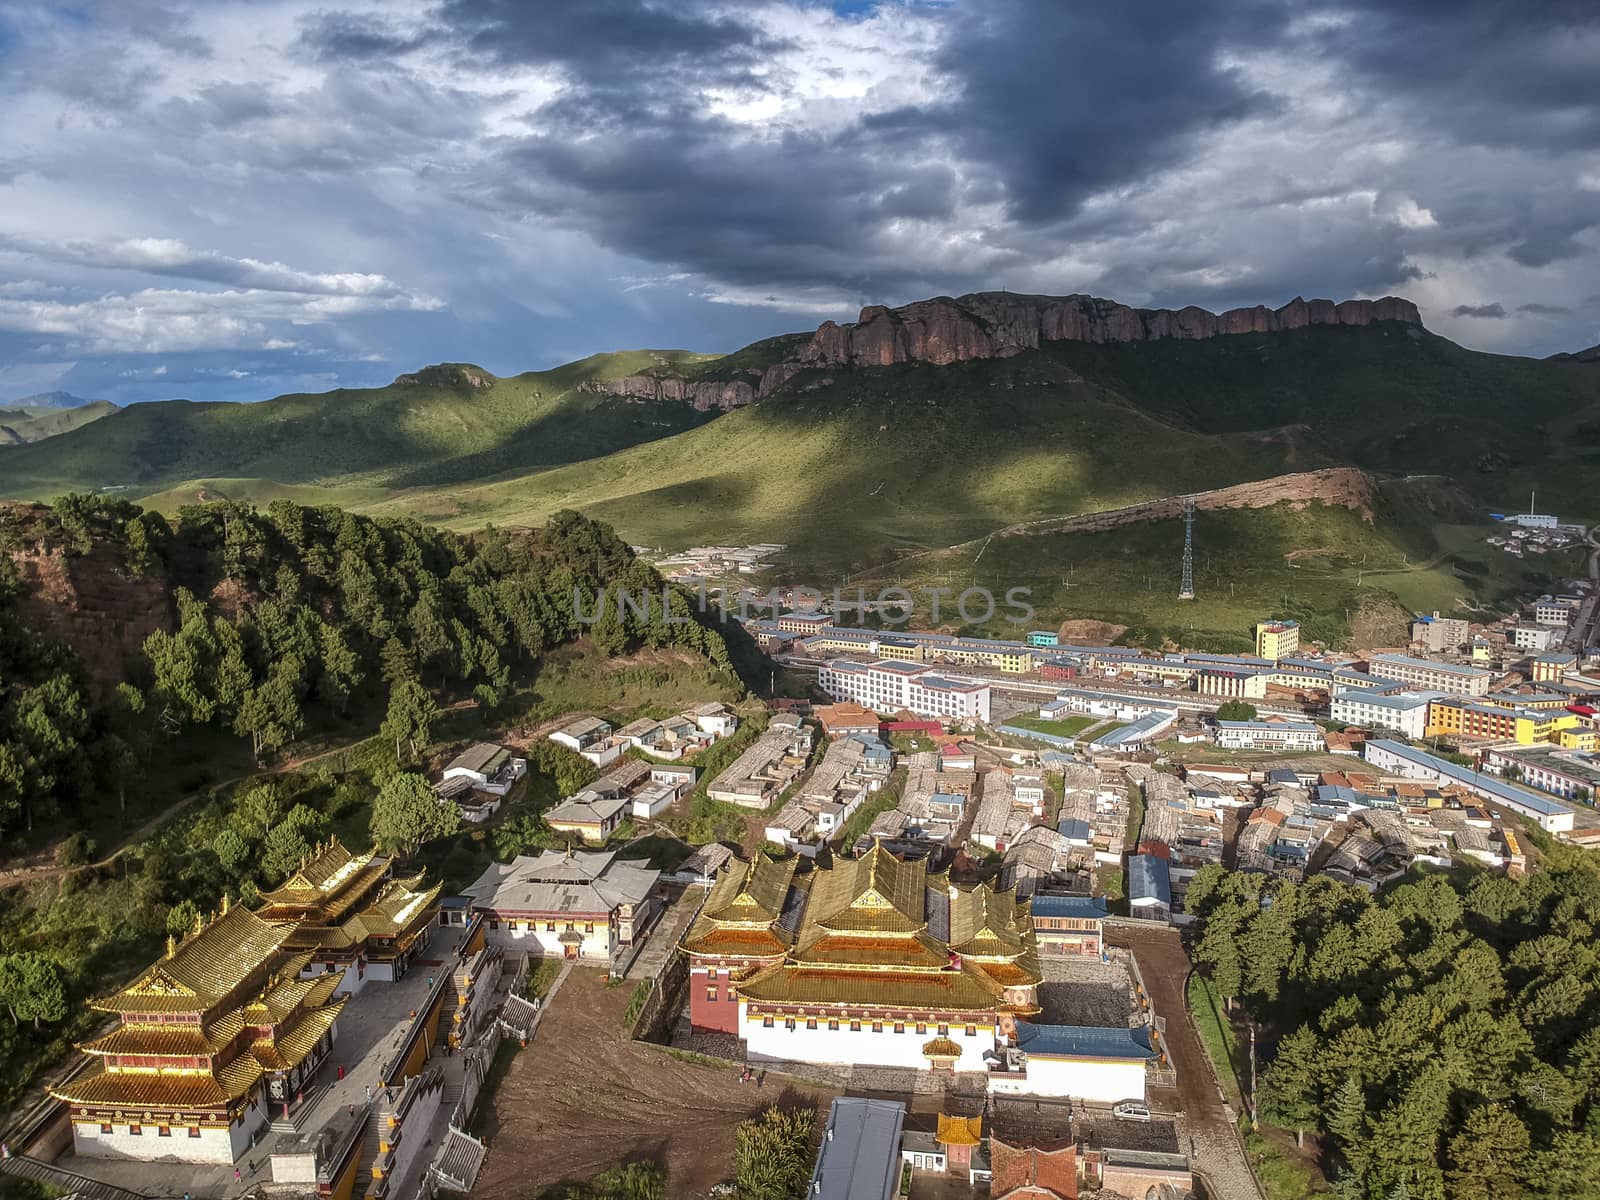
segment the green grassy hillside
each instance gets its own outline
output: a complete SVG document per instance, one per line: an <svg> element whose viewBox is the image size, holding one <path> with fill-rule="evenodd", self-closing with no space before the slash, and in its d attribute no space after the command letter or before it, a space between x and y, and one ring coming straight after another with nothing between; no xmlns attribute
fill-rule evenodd
<svg viewBox="0 0 1600 1200"><path fill-rule="evenodd" d="M5 494L19 498L46 498L65 491L117 487L139 496L205 477L267 480L284 485L369 485L397 489L539 467L609 453L642 441L670 436L711 419L684 403L641 402L586 389L583 385L663 366L692 371L707 358L678 351L637 351L594 356L559 368L501 379L474 367L450 364L426 369L387 387L284 396L257 404L166 402L132 405L102 422L42 444L0 449L0 471Z"/></svg>
<svg viewBox="0 0 1600 1200"><path fill-rule="evenodd" d="M1147 645L1171 644L1233 652L1249 652L1253 623L1270 615L1300 620L1307 640L1366 647L1404 643L1409 613L1438 611L1497 613L1581 570L1582 552L1518 559L1483 543L1494 523L1474 520L1458 506L1440 506L1429 485L1396 480L1383 488L1371 522L1351 510L1315 503L1298 509L1284 502L1266 508L1199 512L1195 524L1195 601L1178 602L1183 525L1177 520L1142 523L1102 532L1048 533L993 538L985 544L907 562L901 569L876 573L863 583L868 591L894 581L909 588L982 586L998 597L1011 587L1026 588L1037 614L1025 628L1055 628L1067 619L1091 619L1127 627L1124 641ZM1005 637L1020 636L1005 608L974 631Z"/></svg>
<svg viewBox="0 0 1600 1200"><path fill-rule="evenodd" d="M102 400L89 402L77 407L66 408L24 405L0 409L0 446L33 443L68 432L119 411L114 403Z"/></svg>
<svg viewBox="0 0 1600 1200"><path fill-rule="evenodd" d="M698 540L786 542L785 560L795 572L830 581L908 552L955 543L1017 520L1105 508L1142 499L1278 474L1311 456L1255 434L1203 435L1165 424L1042 355L940 368L913 366L841 372L829 385L787 392L668 440L638 445L619 453L532 474L410 492L375 507L453 526L531 522L562 507L575 507L611 523L635 543L676 547Z"/></svg>
<svg viewBox="0 0 1600 1200"><path fill-rule="evenodd" d="M629 374L676 375L706 380L747 379L795 352L802 335L769 339L722 357L659 350L600 355L552 370L499 380L473 368L439 366L385 388L286 397L256 405L143 404L38 445L0 448L0 487L23 497L110 486L168 511L201 496L340 504L462 528L534 522L567 506L613 523L630 541L674 549L701 540L787 542L786 573L824 584L1026 520L1061 516L1323 466L1353 463L1390 478L1447 475L1459 489L1452 517L1386 511L1376 533L1414 561L1434 524L1471 525L1490 509L1520 505L1535 485L1542 505L1578 520L1600 516L1589 485L1600 467L1600 367L1480 354L1399 322L1372 325L1105 346L1060 342L1011 358L936 367L924 364L804 371L757 405L718 416L675 402L626 400L592 385ZM1415 596L1445 606L1475 593L1472 577L1454 572ZM1163 570L1173 553L1152 543L1146 548ZM1137 557L1141 534L1118 535ZM1101 605L1134 616L1138 605Z"/></svg>
<svg viewBox="0 0 1600 1200"><path fill-rule="evenodd" d="M1050 344L1047 353L1092 381L1136 401L1143 410L1182 427L1212 433L1300 425L1320 451L1343 462L1395 474L1446 473L1484 501L1505 505L1521 503L1535 486L1545 509L1589 517L1600 516L1591 483L1600 464L1600 369L1593 363L1544 360L1480 353L1410 326L1384 323L1363 328L1315 327L1266 335L1236 335L1195 342L1168 340L1128 345Z"/></svg>

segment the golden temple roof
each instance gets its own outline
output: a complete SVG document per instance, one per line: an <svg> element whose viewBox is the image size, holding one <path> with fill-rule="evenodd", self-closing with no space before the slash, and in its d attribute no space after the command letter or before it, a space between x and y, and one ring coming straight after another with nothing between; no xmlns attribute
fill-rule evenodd
<svg viewBox="0 0 1600 1200"><path fill-rule="evenodd" d="M262 893L261 913L269 919L283 919L303 915L326 924L338 923L367 895L369 889L389 868L388 860L376 858L374 850L353 856L336 837L322 845L278 888Z"/></svg>
<svg viewBox="0 0 1600 1200"><path fill-rule="evenodd" d="M188 937L121 991L91 1002L92 1007L107 1012L204 1012L227 1000L256 974L264 974L268 960L282 945L290 931L289 926L266 921L242 906L234 906Z"/></svg>
<svg viewBox="0 0 1600 1200"><path fill-rule="evenodd" d="M252 1044L251 1053L265 1069L282 1071L291 1070L309 1055L323 1035L331 1028L347 1000L340 1000L306 1012L286 1031L270 1038L259 1039ZM336 982L342 972L332 974Z"/></svg>
<svg viewBox="0 0 1600 1200"><path fill-rule="evenodd" d="M712 956L754 957L769 957L780 956L786 952L788 944L768 927L755 929L741 928L719 928L714 923L702 917L707 922L703 928L699 919L684 940L683 947L688 953Z"/></svg>
<svg viewBox="0 0 1600 1200"><path fill-rule="evenodd" d="M940 1112L934 1139L937 1143L945 1145L954 1145L977 1146L982 1140L982 1116L952 1116Z"/></svg>
<svg viewBox="0 0 1600 1200"><path fill-rule="evenodd" d="M176 1111L219 1107L244 1098L264 1075L262 1065L251 1055L245 1052L213 1074L199 1071L186 1073L138 1071L93 1070L50 1089L50 1094L69 1103L121 1108L138 1112L146 1110Z"/></svg>
<svg viewBox="0 0 1600 1200"><path fill-rule="evenodd" d="M232 1044L244 1027L244 1021L236 1010L204 1026L124 1024L104 1036L79 1045L80 1050L89 1055L140 1055L182 1057L213 1056Z"/></svg>
<svg viewBox="0 0 1600 1200"><path fill-rule="evenodd" d="M942 944L924 932L887 934L846 932L836 933L818 929L811 941L795 948L791 958L798 964L815 965L876 967L883 966L940 970L950 965L950 954Z"/></svg>
<svg viewBox="0 0 1600 1200"><path fill-rule="evenodd" d="M883 932L912 932L925 928L926 861L901 862L878 843L866 854L854 860L836 861L829 867L815 872L802 930L817 925L829 930L869 930Z"/></svg>
<svg viewBox="0 0 1600 1200"><path fill-rule="evenodd" d="M309 920L301 924L288 941L292 945L310 948L307 957L314 958L318 950L334 950L363 945L375 937L395 939L427 922L442 885L420 892L414 889L424 879L421 873L406 880L389 880L370 904L337 925L316 924Z"/></svg>
<svg viewBox="0 0 1600 1200"><path fill-rule="evenodd" d="M1031 918L1019 919L1014 890L996 890L987 882L967 890L957 890L950 899L950 942L952 949L966 956L1010 957L1021 953L1027 947L1023 932Z"/></svg>
<svg viewBox="0 0 1600 1200"><path fill-rule="evenodd" d="M1017 903L1014 891L983 885L966 889L951 888L946 873L928 875L926 860L900 861L880 844L855 860L837 860L795 877L794 861L738 863L718 879L681 946L692 955L769 961L738 985L741 995L753 1001L790 1004L979 1011L1032 1011L1017 997L1008 1005L1004 990L1035 985L1042 979L1029 909ZM943 933L945 896L949 906L950 942L930 931L930 910ZM796 899L804 902L797 925L783 907L797 908Z"/></svg>
<svg viewBox="0 0 1600 1200"><path fill-rule="evenodd" d="M958 1059L962 1053L961 1046L946 1036L940 1036L923 1045L922 1054L926 1057L933 1059Z"/></svg>
<svg viewBox="0 0 1600 1200"><path fill-rule="evenodd" d="M797 864L797 858L773 861L758 854L748 863L734 862L730 870L723 873L712 887L701 912L717 922L770 923L779 919Z"/></svg>

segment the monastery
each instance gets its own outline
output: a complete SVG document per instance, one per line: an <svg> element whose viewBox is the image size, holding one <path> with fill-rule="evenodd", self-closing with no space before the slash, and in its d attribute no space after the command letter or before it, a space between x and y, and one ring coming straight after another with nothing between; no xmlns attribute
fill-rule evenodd
<svg viewBox="0 0 1600 1200"><path fill-rule="evenodd" d="M166 954L121 991L92 1003L92 1008L118 1016L118 1028L78 1047L91 1060L88 1069L50 1089L68 1107L77 1155L218 1164L234 1163L270 1121L272 1104L287 1105L331 1050L346 995L371 980L396 980L427 945L439 888L420 890L421 875L402 880L386 878L390 863L372 853L352 855L335 839L317 847L282 886L264 895L258 912L224 902L220 912L181 939L169 938Z"/></svg>
<svg viewBox="0 0 1600 1200"><path fill-rule="evenodd" d="M797 860L737 862L716 881L682 944L691 962L691 1022L698 1028L734 1033L745 1040L750 1059L985 1071L998 1046L1014 1039L1019 1019L1038 1014L1037 989L1042 977L1028 904L986 883L971 887L952 885L946 873L928 873L926 860L901 862L880 845L856 860L838 860L797 875Z"/></svg>

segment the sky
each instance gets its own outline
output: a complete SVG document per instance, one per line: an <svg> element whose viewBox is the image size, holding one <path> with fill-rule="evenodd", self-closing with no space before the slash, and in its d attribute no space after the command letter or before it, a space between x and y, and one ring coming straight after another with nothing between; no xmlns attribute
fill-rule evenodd
<svg viewBox="0 0 1600 1200"><path fill-rule="evenodd" d="M1103 296L1139 306L1282 304L1293 297L1410 296L1430 328L1473 348L1535 356L1600 344L1600 10L1589 0L1473 0L1092 4L1031 0L814 4L685 0L82 0L77 4L0 1L0 402L51 388L122 402L167 398L254 400L285 392L376 385L431 361L469 361L506 375L625 347L729 351L760 337L853 318L861 306L988 289Z"/></svg>

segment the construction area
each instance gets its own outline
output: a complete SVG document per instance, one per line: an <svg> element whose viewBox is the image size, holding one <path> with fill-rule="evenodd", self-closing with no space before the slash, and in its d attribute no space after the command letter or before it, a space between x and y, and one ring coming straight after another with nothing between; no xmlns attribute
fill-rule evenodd
<svg viewBox="0 0 1600 1200"><path fill-rule="evenodd" d="M563 1181L584 1181L621 1162L648 1160L665 1165L672 1195L700 1194L733 1175L734 1126L768 1106L814 1105L824 1117L834 1092L776 1077L742 1084L736 1064L708 1065L653 1044L631 1040L627 1019L632 987L607 985L604 972L575 968L558 995L548 1004L532 1051L517 1054L497 1089L482 1128L491 1149L473 1191L474 1200L519 1200Z"/></svg>

